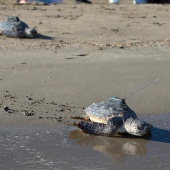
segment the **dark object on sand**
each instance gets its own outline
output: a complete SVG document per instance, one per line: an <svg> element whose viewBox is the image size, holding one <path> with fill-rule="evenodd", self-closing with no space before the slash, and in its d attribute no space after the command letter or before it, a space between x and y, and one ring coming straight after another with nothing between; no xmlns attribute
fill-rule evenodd
<svg viewBox="0 0 170 170"><path fill-rule="evenodd" d="M9 107L6 106L2 108L2 110L8 113L13 113L14 111L14 110L9 108Z"/></svg>
<svg viewBox="0 0 170 170"><path fill-rule="evenodd" d="M170 4L170 0L148 0L148 3L163 4Z"/></svg>
<svg viewBox="0 0 170 170"><path fill-rule="evenodd" d="M129 108L127 104L126 105L125 100L117 97L111 97L108 101L99 103L98 104L94 103L85 109L86 114L83 118L91 121L82 121L76 125L85 132L88 133L96 135L109 136L114 136L116 132L121 133L128 133L132 135L138 136L142 136L147 134L150 133L151 129L153 126L150 124L143 121L139 120L135 112Z"/></svg>
<svg viewBox="0 0 170 170"><path fill-rule="evenodd" d="M36 29L32 28L29 28L29 26L18 18L19 17L11 16L10 16L6 19L8 20L2 21L0 23L0 34L3 35L7 36L8 37L21 38L25 37L29 38L33 38L34 37L38 34Z"/></svg>
<svg viewBox="0 0 170 170"><path fill-rule="evenodd" d="M74 0L78 3L82 3L91 4L92 2L88 0Z"/></svg>

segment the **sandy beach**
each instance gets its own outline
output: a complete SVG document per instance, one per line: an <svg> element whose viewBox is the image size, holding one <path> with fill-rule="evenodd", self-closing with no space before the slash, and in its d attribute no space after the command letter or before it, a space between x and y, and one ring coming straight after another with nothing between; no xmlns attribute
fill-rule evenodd
<svg viewBox="0 0 170 170"><path fill-rule="evenodd" d="M83 152L86 156L90 153L95 156L99 151L105 155L99 155L93 161L104 160L106 166L102 169L111 169L115 160L112 159L108 161L106 155L110 155L110 148L102 149L95 146L103 145L105 139L99 138L99 143L96 144L87 142L90 140L95 141L95 137L90 137L86 134L82 134L77 128L69 125L74 121L69 118L72 116L85 114L83 109L92 103L97 102L105 101L111 96L125 97L129 94L146 84L158 78L159 80L150 86L128 98L126 102L139 116L145 120L149 117L149 121L157 128L162 128L165 136L156 139L156 143L152 140L148 141L147 150L140 159L143 165L148 156L152 156L152 151L156 154L161 152L158 150L154 151L154 147L158 148L164 146L162 152L166 151L170 142L170 128L167 122L167 118L170 112L170 92L169 88L170 80L170 61L169 57L170 51L170 24L169 20L170 16L170 6L153 4L133 5L131 1L123 1L118 5L109 4L108 2L103 0L99 2L94 0L92 4L77 4L72 1L66 1L62 4L52 5L45 5L38 3L19 5L9 2L3 2L0 0L0 20L5 20L7 16L12 15L18 16L31 27L35 27L38 30L39 36L33 39L17 39L0 36L0 121L2 134L6 133L5 127L26 128L41 127L55 127L59 129L56 133L61 135L61 139L73 142L65 149L60 141L57 145L63 146L65 150L64 155L73 151L68 149L71 146L75 148L77 156L83 156ZM158 160L153 158L152 166L147 164L141 168L153 167L159 169L158 164L153 164L159 160L165 161L164 169L169 169L168 161L169 153L166 153L166 160L164 155L160 155ZM81 169L100 169L90 161L89 166L85 167L89 160L84 160ZM44 164L40 169L56 169L57 164L47 166ZM73 162L69 158L66 162L72 162L72 169L79 169L78 163ZM127 167L124 161L123 164L116 163L116 170ZM86 139L86 142L77 147L78 142L82 137ZM119 150L128 143L135 143L130 138L128 142L125 140ZM38 169L38 164L34 167L26 163L27 169ZM2 160L1 164L3 168L12 169L12 167L6 165ZM60 169L68 168L68 165L61 165ZM134 162L134 158L128 157L130 163ZM46 130L42 133L46 136L43 139L48 138ZM114 152L112 152L113 157L120 156ZM23 167L16 163L18 169L23 169ZM54 135L54 131L49 130L51 135ZM56 142L49 138L51 144ZM2 147L1 143L5 142L0 139L0 147ZM144 139L140 146L147 142ZM80 149L84 144L87 148ZM121 155L120 161L125 157ZM7 134L13 133L9 130ZM130 155L126 153L121 153L124 155ZM59 161L62 162L65 156ZM64 138L60 133L64 133ZM140 169L138 165L134 167ZM168 138L163 141L162 138ZM95 151L90 150L92 147ZM54 157L58 157L53 153ZM141 155L137 153L133 155Z"/></svg>

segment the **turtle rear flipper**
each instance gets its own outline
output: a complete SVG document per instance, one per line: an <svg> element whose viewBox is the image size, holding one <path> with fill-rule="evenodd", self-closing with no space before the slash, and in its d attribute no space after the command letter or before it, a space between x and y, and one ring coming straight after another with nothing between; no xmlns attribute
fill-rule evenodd
<svg viewBox="0 0 170 170"><path fill-rule="evenodd" d="M93 134L94 135L109 136L109 137L114 136L115 133L117 132L118 128L116 125L112 125L108 124L98 123L83 121L82 121L76 125L83 131L87 133Z"/></svg>

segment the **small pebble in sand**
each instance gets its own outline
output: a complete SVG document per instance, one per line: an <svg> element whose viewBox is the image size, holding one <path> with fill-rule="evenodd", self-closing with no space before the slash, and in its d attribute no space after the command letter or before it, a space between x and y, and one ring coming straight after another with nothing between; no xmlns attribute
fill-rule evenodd
<svg viewBox="0 0 170 170"><path fill-rule="evenodd" d="M50 101L46 104L51 104L56 105L58 104L53 101Z"/></svg>
<svg viewBox="0 0 170 170"><path fill-rule="evenodd" d="M39 119L43 119L45 118L40 116Z"/></svg>
<svg viewBox="0 0 170 170"><path fill-rule="evenodd" d="M27 100L33 100L33 98L31 98L27 96L26 95Z"/></svg>
<svg viewBox="0 0 170 170"><path fill-rule="evenodd" d="M2 111L4 111L8 113L13 113L15 111L11 109L7 106L4 106L2 109Z"/></svg>
<svg viewBox="0 0 170 170"><path fill-rule="evenodd" d="M33 112L23 111L22 110L23 115L28 116L33 116L35 114Z"/></svg>

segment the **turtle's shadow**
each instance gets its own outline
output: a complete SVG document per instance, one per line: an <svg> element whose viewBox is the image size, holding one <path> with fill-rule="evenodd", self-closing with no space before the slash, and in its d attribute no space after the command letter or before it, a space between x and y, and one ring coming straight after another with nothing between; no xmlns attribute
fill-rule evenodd
<svg viewBox="0 0 170 170"><path fill-rule="evenodd" d="M166 143L170 143L170 130L160 129L162 128L153 127L152 130L152 134L150 140L150 141L161 142Z"/></svg>
<svg viewBox="0 0 170 170"><path fill-rule="evenodd" d="M46 35L39 34L33 39L38 39L49 40L53 40L57 37L46 36Z"/></svg>

